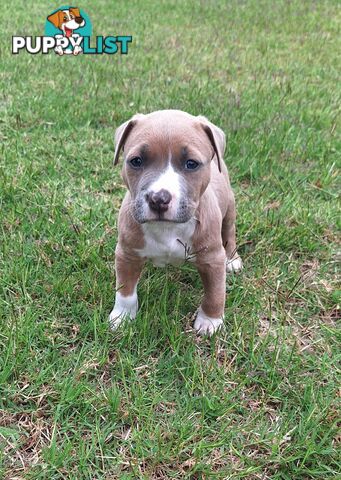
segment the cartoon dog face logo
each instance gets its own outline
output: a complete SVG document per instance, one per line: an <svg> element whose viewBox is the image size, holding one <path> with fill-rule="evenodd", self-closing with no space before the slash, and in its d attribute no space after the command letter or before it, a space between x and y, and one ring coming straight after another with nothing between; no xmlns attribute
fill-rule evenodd
<svg viewBox="0 0 341 480"><path fill-rule="evenodd" d="M63 35L55 35L56 38L64 36L68 38L72 37L75 38L79 37L79 34L73 32L78 29L85 26L85 19L81 15L79 8L71 7L70 8L58 10L52 14L47 17L47 20L51 22L54 26L63 32ZM56 54L62 55L65 53L71 53L71 51L69 50L64 51L61 46L57 46L55 49ZM75 55L77 55L82 52L82 48L78 45L79 46L75 46L72 53Z"/></svg>
<svg viewBox="0 0 341 480"><path fill-rule="evenodd" d="M72 36L73 32L79 28L83 27L85 24L85 19L81 16L79 8L70 7L69 9L65 10L59 10L52 14L47 17L47 18L54 26L62 31L66 37Z"/></svg>

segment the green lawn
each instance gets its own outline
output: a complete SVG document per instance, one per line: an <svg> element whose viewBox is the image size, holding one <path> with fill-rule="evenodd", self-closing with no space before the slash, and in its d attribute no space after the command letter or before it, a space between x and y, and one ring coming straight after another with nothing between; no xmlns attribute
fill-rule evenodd
<svg viewBox="0 0 341 480"><path fill-rule="evenodd" d="M2 5L0 92L0 293L0 479L60 479L177 479L320 480L341 478L338 448L340 332L338 328L340 293L337 286L338 234L337 169L341 146L337 118L340 101L340 3L336 1L209 1L84 1L76 5L91 15L95 35L134 35L128 56L104 55L60 58L56 55L11 55L11 35L43 35L45 17L59 4L15 0ZM225 158L237 198L239 251L246 267L241 275L227 279L226 331L212 339L198 338L192 330L193 315L203 294L195 267L145 269L139 288L141 309L136 321L112 333L106 321L114 300L114 254L118 208L125 192L119 169L112 166L114 129L135 113L173 107L205 116L225 130L229 140Z"/></svg>

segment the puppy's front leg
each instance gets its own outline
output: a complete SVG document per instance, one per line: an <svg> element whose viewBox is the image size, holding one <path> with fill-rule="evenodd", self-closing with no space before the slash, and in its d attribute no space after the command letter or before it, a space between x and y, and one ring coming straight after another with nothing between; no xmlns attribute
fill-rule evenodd
<svg viewBox="0 0 341 480"><path fill-rule="evenodd" d="M119 247L116 250L115 260L116 282L116 294L114 307L109 317L110 326L114 329L118 327L121 322L126 318L132 319L135 318L138 308L137 285L142 269L144 262L141 258L134 255L130 255L122 252Z"/></svg>
<svg viewBox="0 0 341 480"><path fill-rule="evenodd" d="M198 262L197 267L201 277L204 288L204 297L196 318L194 323L194 327L199 334L204 335L204 334L211 335L223 325L226 290L225 281L226 283L226 260L225 251L222 249L214 258L211 263L207 261L210 259L205 259L205 263Z"/></svg>

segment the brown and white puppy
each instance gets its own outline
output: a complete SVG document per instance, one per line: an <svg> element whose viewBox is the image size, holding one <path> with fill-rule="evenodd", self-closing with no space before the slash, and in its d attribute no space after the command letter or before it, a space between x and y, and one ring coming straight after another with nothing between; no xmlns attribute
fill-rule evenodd
<svg viewBox="0 0 341 480"><path fill-rule="evenodd" d="M47 19L57 28L63 32L63 35L56 35L56 38L64 36L68 38L72 37L77 38L80 36L73 31L84 26L85 22L84 18L81 16L79 8L73 7L68 8L70 9L65 9L59 10L48 16ZM78 55L83 49L78 45L74 46L73 55ZM60 45L55 48L55 52L62 56L65 52L66 53Z"/></svg>
<svg viewBox="0 0 341 480"><path fill-rule="evenodd" d="M196 117L178 110L163 110L144 115L139 113L118 128L115 135L115 147L114 164L118 162L120 152L124 149L124 160L122 176L128 189L119 212L118 227L119 232L115 258L116 280L116 295L115 304L109 318L112 327L116 328L124 318L135 318L138 307L137 285L144 263L149 259L157 266L168 264L178 264L186 260L194 262L200 274L204 288L204 296L193 327L201 334L212 334L223 324L224 312L226 271L231 272L242 269L242 262L236 251L235 224L235 202L224 160L225 136L222 130L202 116Z"/></svg>

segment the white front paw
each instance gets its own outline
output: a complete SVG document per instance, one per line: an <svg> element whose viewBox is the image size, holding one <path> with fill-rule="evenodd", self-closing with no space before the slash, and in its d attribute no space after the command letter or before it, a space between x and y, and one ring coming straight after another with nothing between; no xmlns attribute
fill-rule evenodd
<svg viewBox="0 0 341 480"><path fill-rule="evenodd" d="M242 259L237 254L233 259L229 260L228 258L227 260L226 269L228 273L233 273L242 270L243 266Z"/></svg>
<svg viewBox="0 0 341 480"><path fill-rule="evenodd" d="M77 55L82 52L82 48L80 46L76 45L73 50L73 55Z"/></svg>
<svg viewBox="0 0 341 480"><path fill-rule="evenodd" d="M112 329L116 329L120 325L123 320L128 319L134 319L136 316L138 308L138 301L137 294L135 293L129 296L124 297L120 292L116 293L115 303L114 307L109 316L109 322Z"/></svg>
<svg viewBox="0 0 341 480"><path fill-rule="evenodd" d="M213 318L206 315L200 306L198 312L196 319L194 323L194 327L197 332L201 335L208 335L210 336L223 326L223 318Z"/></svg>
<svg viewBox="0 0 341 480"><path fill-rule="evenodd" d="M58 55L62 55L64 54L64 50L63 49L61 46L57 46L54 50L56 54L57 53Z"/></svg>

